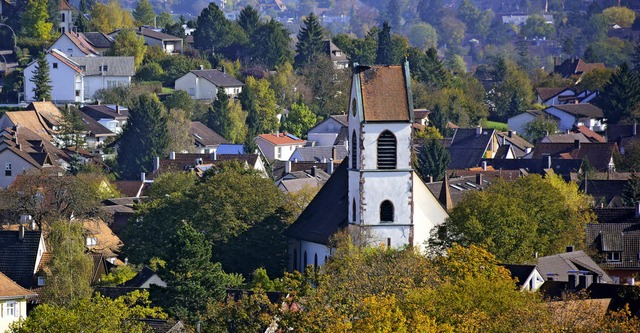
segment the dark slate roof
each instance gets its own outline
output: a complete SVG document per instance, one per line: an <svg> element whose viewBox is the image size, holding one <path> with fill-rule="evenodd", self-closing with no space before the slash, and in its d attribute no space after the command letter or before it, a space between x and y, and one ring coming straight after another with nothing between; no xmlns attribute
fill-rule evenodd
<svg viewBox="0 0 640 333"><path fill-rule="evenodd" d="M635 212L635 208L623 207L625 208L598 208L594 209L594 213L596 214L598 223L640 223L640 218L636 216Z"/></svg>
<svg viewBox="0 0 640 333"><path fill-rule="evenodd" d="M536 93L541 98L543 102L548 100L554 97L560 93L564 91L568 88L552 88L540 87L535 89Z"/></svg>
<svg viewBox="0 0 640 333"><path fill-rule="evenodd" d="M145 266L144 265L143 269L130 280L125 282L123 285L125 287L132 287L139 288L153 276L157 273L150 268L151 267Z"/></svg>
<svg viewBox="0 0 640 333"><path fill-rule="evenodd" d="M595 68L599 68L604 69L605 67L603 63L587 63L581 59L575 58L570 58L572 59L567 59L558 65L554 66L554 73L560 74L564 78L568 78L574 75L579 75L587 73Z"/></svg>
<svg viewBox="0 0 640 333"><path fill-rule="evenodd" d="M614 311L618 311L628 304L630 312L636 316L640 310L640 300L637 296L640 292L640 287L636 286L618 284L598 283L594 283L586 289L590 298L594 299L611 298L611 303L608 310Z"/></svg>
<svg viewBox="0 0 640 333"><path fill-rule="evenodd" d="M285 230L285 235L289 237L321 244L327 244L331 236L348 224L348 172L347 172L348 160L346 157L337 169L294 223Z"/></svg>
<svg viewBox="0 0 640 333"><path fill-rule="evenodd" d="M596 206L602 204L604 207L609 208L621 207L622 203L622 191L628 182L628 180L613 180L609 179L605 180L587 179L586 186L584 180L581 182L580 187L585 193L593 197Z"/></svg>
<svg viewBox="0 0 640 333"><path fill-rule="evenodd" d="M477 128L457 128L453 136L451 144L448 148L451 159L448 169L466 169L479 166L495 130L491 129L486 130L480 129L481 134L477 135Z"/></svg>
<svg viewBox="0 0 640 333"><path fill-rule="evenodd" d="M96 120L105 119L127 119L129 115L128 109L122 106L119 106L120 113L117 112L117 107L114 105L86 105L80 109L81 111Z"/></svg>
<svg viewBox="0 0 640 333"><path fill-rule="evenodd" d="M94 293L99 293L102 295L111 299L115 299L122 296L134 291L143 291L148 289L129 287L106 287L98 286L94 288Z"/></svg>
<svg viewBox="0 0 640 333"><path fill-rule="evenodd" d="M186 329L181 321L176 322L172 320L158 319L141 319L140 321L144 322L148 326L150 327L153 333L180 333L187 332Z"/></svg>
<svg viewBox="0 0 640 333"><path fill-rule="evenodd" d="M347 156L348 152L344 145L340 145L336 146L324 146L302 147L298 147L294 152L297 157L298 153L302 158L302 159L298 161L313 161L320 162L327 161L332 158L335 160L343 160ZM336 153L335 159L333 156L333 150L335 147Z"/></svg>
<svg viewBox="0 0 640 333"><path fill-rule="evenodd" d="M502 132L499 131L495 133L507 144L510 144L522 152L526 151L526 148L532 148L535 146L520 136L514 131Z"/></svg>
<svg viewBox="0 0 640 333"><path fill-rule="evenodd" d="M454 207L463 199L466 194L472 191L479 191L491 184L495 177L486 177L483 175L482 179L479 183L477 176L469 176L453 178L448 178L449 186L449 193ZM442 189L444 181L439 181L435 182L425 183L426 186L435 197L440 199L442 195ZM443 202L440 203L444 206Z"/></svg>
<svg viewBox="0 0 640 333"><path fill-rule="evenodd" d="M212 83L218 87L237 87L245 85L235 78L231 76L216 69L205 69L203 70L191 70L190 72L197 76L202 78Z"/></svg>
<svg viewBox="0 0 640 333"><path fill-rule="evenodd" d="M633 132L634 124L611 124L607 126L606 132L607 142L617 142L619 139L627 137L633 137ZM637 129L637 125L636 126Z"/></svg>
<svg viewBox="0 0 640 333"><path fill-rule="evenodd" d="M225 143L229 143L226 139L219 135L219 134L202 123L198 121L192 121L190 128L190 133L193 137L197 145L203 146L218 145Z"/></svg>
<svg viewBox="0 0 640 333"><path fill-rule="evenodd" d="M496 170L523 170L529 173L545 174L548 169L548 161L543 158L534 158L532 159L485 159L482 161L486 161L488 166L492 166ZM564 177L568 177L570 173L579 171L583 161L579 159L562 159L552 158L551 163L551 168L555 174L561 175Z"/></svg>
<svg viewBox="0 0 640 333"><path fill-rule="evenodd" d="M113 38L101 32L84 32L80 33L88 43L92 45L95 48L110 48L114 42Z"/></svg>
<svg viewBox="0 0 640 333"><path fill-rule="evenodd" d="M329 55L332 61L341 62L348 61L347 55L343 52L330 40L325 40L324 43L324 50L325 54Z"/></svg>
<svg viewBox="0 0 640 333"><path fill-rule="evenodd" d="M170 40L173 41L180 41L183 39L182 38L167 34L160 31L158 31L151 29L143 27L139 27L139 28L135 30L137 34L152 38L154 39L166 41Z"/></svg>
<svg viewBox="0 0 640 333"><path fill-rule="evenodd" d="M335 140L333 144L336 145L344 145L347 141L348 143L348 128L347 126L343 126L338 133Z"/></svg>
<svg viewBox="0 0 640 333"><path fill-rule="evenodd" d="M87 131L88 131L95 136L116 136L116 133L112 132L97 121L91 117L81 111L76 109L75 112L77 112L80 118L84 124Z"/></svg>
<svg viewBox="0 0 640 333"><path fill-rule="evenodd" d="M616 143L581 143L579 146L574 143L538 143L533 150L532 158L537 159L542 158L544 154L549 154L552 158L575 159L585 159L589 161L591 167L599 171L604 171L608 170L609 164L613 155L618 149Z"/></svg>
<svg viewBox="0 0 640 333"><path fill-rule="evenodd" d="M41 235L41 231L24 231L24 237L21 241L18 236L20 231L0 230L0 271L21 286L28 289L34 286L34 271L36 267L36 262Z"/></svg>
<svg viewBox="0 0 640 333"><path fill-rule="evenodd" d="M548 108L556 108L572 115L576 117L603 118L604 114L602 109L592 104L586 103L582 103L578 104L571 104L553 105Z"/></svg>
<svg viewBox="0 0 640 333"><path fill-rule="evenodd" d="M589 271L591 274L599 276L602 281L606 283L613 283L613 281L606 273L603 269L599 267L597 263L583 251L576 251L572 252L567 252L538 258L538 269L545 279L552 273L554 281L568 281L568 271L575 270ZM597 281L595 277L593 281Z"/></svg>
<svg viewBox="0 0 640 333"><path fill-rule="evenodd" d="M503 267L510 271L511 277L517 279L516 286L521 287L526 280L532 273L536 269L535 265L510 264L509 264L502 264Z"/></svg>
<svg viewBox="0 0 640 333"><path fill-rule="evenodd" d="M134 62L134 57L128 56L105 56L101 57L73 57L69 59L73 60L81 68L86 76L116 76L127 77L135 75ZM102 66L106 66L106 70L101 70Z"/></svg>
<svg viewBox="0 0 640 333"><path fill-rule="evenodd" d="M332 118L344 126L348 126L348 115L331 115L331 119Z"/></svg>

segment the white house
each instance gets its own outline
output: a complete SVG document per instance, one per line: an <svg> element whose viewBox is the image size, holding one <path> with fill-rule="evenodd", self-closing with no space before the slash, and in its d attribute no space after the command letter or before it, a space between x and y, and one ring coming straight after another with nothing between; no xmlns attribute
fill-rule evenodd
<svg viewBox="0 0 640 333"><path fill-rule="evenodd" d="M56 49L52 49L46 55L46 59L48 63L50 71L51 87L51 99L56 103L78 103L84 101L83 72L81 68L73 61L60 51ZM24 96L25 100L30 102L35 100L34 90L35 88L35 83L31 81L36 72L37 64L37 60L33 60L24 70Z"/></svg>
<svg viewBox="0 0 640 333"><path fill-rule="evenodd" d="M336 144L336 140L338 137L341 130L346 130L348 126L348 115L333 115L328 117L307 131L307 140L315 142L315 146L332 146Z"/></svg>
<svg viewBox="0 0 640 333"><path fill-rule="evenodd" d="M81 111L93 119L112 132L117 134L121 133L128 120L129 113L128 109L122 106L110 104L108 105L104 104L104 105L99 104L97 105L86 105L80 109Z"/></svg>
<svg viewBox="0 0 640 333"><path fill-rule="evenodd" d="M559 121L559 118L546 114L544 111L536 110L528 110L515 116L509 117L507 123L509 129L518 133L525 133L525 125L530 122L540 117L549 117L555 121Z"/></svg>
<svg viewBox="0 0 640 333"><path fill-rule="evenodd" d="M275 160L287 161L296 149L296 148L305 146L306 141L287 133L277 133L273 134L262 134L255 138L255 142L258 146L266 158L272 161Z"/></svg>
<svg viewBox="0 0 640 333"><path fill-rule="evenodd" d="M73 31L69 31L60 35L60 36L52 45L49 49L50 50L56 49L62 51L66 55L70 57L98 56L99 54L85 38L83 35Z"/></svg>
<svg viewBox="0 0 640 333"><path fill-rule="evenodd" d="M583 125L596 132L602 132L606 130L606 128L603 110L596 106L588 103L582 103L578 104L567 104L550 106L543 111L559 119L558 128L561 131L571 130L574 126Z"/></svg>
<svg viewBox="0 0 640 333"><path fill-rule="evenodd" d="M211 129L202 123L197 121L192 121L190 128L190 133L193 138L197 154L198 153L205 154L209 154L217 150L219 145L229 143L227 140Z"/></svg>
<svg viewBox="0 0 640 333"><path fill-rule="evenodd" d="M284 232L290 239L291 269L302 270L308 265L321 266L333 252L328 240L336 233L346 229L353 235L361 236L353 239L366 244L381 245L391 247L416 246L423 249L432 229L447 218L447 212L412 169L412 133L413 113L408 62L402 66L354 66L349 119L349 155L335 171L313 200L294 223Z"/></svg>
<svg viewBox="0 0 640 333"><path fill-rule="evenodd" d="M175 82L175 90L185 90L193 99L211 100L215 100L219 88L224 89L225 93L231 97L235 97L242 92L243 83L231 76L216 69L202 69L198 70L193 70L179 78Z"/></svg>
<svg viewBox="0 0 640 333"><path fill-rule="evenodd" d="M73 10L67 0L60 0L58 4L58 11L59 15L58 20L58 27L57 31L63 34L67 32L73 31L74 22L73 17Z"/></svg>
<svg viewBox="0 0 640 333"><path fill-rule="evenodd" d="M183 39L178 37L174 36L152 29L144 27L140 27L135 30L137 35L143 37L146 45L151 46L158 46L162 48L165 52L169 54L173 54L182 53L183 49ZM120 30L119 29L109 34L109 36L115 39Z"/></svg>
<svg viewBox="0 0 640 333"><path fill-rule="evenodd" d="M83 87L85 100L93 100L96 92L102 89L108 89L120 86L127 86L131 84L131 78L135 75L134 62L134 58L130 56L109 56L107 57L74 57L70 59L76 63L83 72Z"/></svg>
<svg viewBox="0 0 640 333"><path fill-rule="evenodd" d="M535 265L507 264L505 265L501 265L510 271L512 277L517 279L516 285L520 288L521 291L536 291L545 283L545 278L539 270Z"/></svg>
<svg viewBox="0 0 640 333"><path fill-rule="evenodd" d="M13 322L18 321L27 317L27 303L26 301L28 297L36 296L36 294L22 287L1 272L0 273L0 294L0 331L5 332Z"/></svg>

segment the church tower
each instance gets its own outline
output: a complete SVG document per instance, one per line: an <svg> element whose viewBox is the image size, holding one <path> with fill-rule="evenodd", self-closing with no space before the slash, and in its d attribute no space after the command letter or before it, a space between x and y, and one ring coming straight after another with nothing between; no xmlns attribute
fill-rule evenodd
<svg viewBox="0 0 640 333"><path fill-rule="evenodd" d="M355 64L352 83L349 114L349 160L348 171L349 229L364 236L368 241L392 247L407 245L416 245L414 241L414 176L412 165L412 133L413 111L408 62L401 66L362 66Z"/></svg>

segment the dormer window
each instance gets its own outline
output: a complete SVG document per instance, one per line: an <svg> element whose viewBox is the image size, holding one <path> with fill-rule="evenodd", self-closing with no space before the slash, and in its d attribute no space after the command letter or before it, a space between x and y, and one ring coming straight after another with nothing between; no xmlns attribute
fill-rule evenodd
<svg viewBox="0 0 640 333"><path fill-rule="evenodd" d="M86 240L86 246L96 246L97 244L97 238L95 237L87 237Z"/></svg>
<svg viewBox="0 0 640 333"><path fill-rule="evenodd" d="M108 71L108 65L101 65L99 68L99 70L104 72Z"/></svg>
<svg viewBox="0 0 640 333"><path fill-rule="evenodd" d="M386 129L378 138L377 155L377 165L378 169L396 169L397 165L397 141L395 135Z"/></svg>

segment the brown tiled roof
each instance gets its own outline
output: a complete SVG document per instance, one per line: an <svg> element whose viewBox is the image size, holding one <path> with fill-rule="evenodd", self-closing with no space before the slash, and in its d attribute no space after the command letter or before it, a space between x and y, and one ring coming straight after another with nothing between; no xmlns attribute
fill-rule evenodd
<svg viewBox="0 0 640 333"><path fill-rule="evenodd" d="M287 133L278 133L274 134L263 134L259 135L260 138L275 145L285 145L304 144L306 141L295 137Z"/></svg>
<svg viewBox="0 0 640 333"><path fill-rule="evenodd" d="M74 45L76 45L80 50L82 52L86 55L98 55L98 53L87 40L84 39L84 37L76 32L65 32L64 35L68 37Z"/></svg>
<svg viewBox="0 0 640 333"><path fill-rule="evenodd" d="M111 254L119 251L123 244L119 237L115 235L106 223L102 219L99 218L95 219L82 219L82 226L86 233L96 238L98 244L86 247L90 250L97 253Z"/></svg>
<svg viewBox="0 0 640 333"><path fill-rule="evenodd" d="M48 101L42 102L32 102L27 106L27 110L34 110L38 114L43 117L46 121L54 126L57 126L61 124L63 120L63 116L60 110L52 102Z"/></svg>
<svg viewBox="0 0 640 333"><path fill-rule="evenodd" d="M58 5L58 9L61 10L72 10L72 8L68 2L67 0L60 0Z"/></svg>
<svg viewBox="0 0 640 333"><path fill-rule="evenodd" d="M205 146L214 145L218 145L222 143L229 143L226 139L219 135L219 134L202 123L198 121L192 121L190 127L190 132L194 139L196 143Z"/></svg>
<svg viewBox="0 0 640 333"><path fill-rule="evenodd" d="M54 49L50 51L50 54L57 59L78 73L82 74L83 72L81 68L74 62L63 55L58 51Z"/></svg>
<svg viewBox="0 0 640 333"><path fill-rule="evenodd" d="M364 121L410 121L411 117L410 113L407 88L408 84L405 77L404 68L401 66L373 66L371 67L359 66L359 73L363 103L364 117Z"/></svg>
<svg viewBox="0 0 640 333"><path fill-rule="evenodd" d="M35 111L10 111L3 114L9 118L14 125L19 125L21 129L25 128L36 134L40 136L44 139L48 141L52 140L51 134L53 131L47 125L42 123L39 118Z"/></svg>
<svg viewBox="0 0 640 333"><path fill-rule="evenodd" d="M25 297L32 296L36 294L22 287L1 272L0 273L0 298Z"/></svg>
<svg viewBox="0 0 640 333"><path fill-rule="evenodd" d="M605 65L602 63L587 63L581 59L580 59L576 67L576 72L585 74L593 70L594 69L605 69Z"/></svg>
<svg viewBox="0 0 640 333"><path fill-rule="evenodd" d="M115 181L114 184L116 188L121 195L125 197L137 197L143 188L144 184L141 180L137 181L122 180L120 181Z"/></svg>
<svg viewBox="0 0 640 333"><path fill-rule="evenodd" d="M428 116L431 112L430 110L424 109L414 109L414 119L421 119L428 118Z"/></svg>
<svg viewBox="0 0 640 333"><path fill-rule="evenodd" d="M542 100L542 101L546 101L552 98L561 92L567 89L568 88L547 88L541 87L539 88L535 88L536 92Z"/></svg>
<svg viewBox="0 0 640 333"><path fill-rule="evenodd" d="M559 65L554 66L554 73L560 74L563 78L567 78L571 77L575 75L580 75L585 74L596 68L604 69L605 67L603 63L587 63L580 59L574 58L570 59L567 59Z"/></svg>
<svg viewBox="0 0 640 333"><path fill-rule="evenodd" d="M593 131L587 127L583 125L580 125L576 127L575 131L581 133L586 137L590 139L591 141L596 142L604 143L607 142L604 137Z"/></svg>
<svg viewBox="0 0 640 333"><path fill-rule="evenodd" d="M559 157L564 158L570 157L573 159L584 160L584 159L588 160L592 168L599 171L607 170L612 157L618 149L616 143L581 143L578 148L574 143L539 143L534 147L532 158L535 159L539 159L543 157L543 155L548 154L553 158Z"/></svg>

